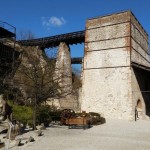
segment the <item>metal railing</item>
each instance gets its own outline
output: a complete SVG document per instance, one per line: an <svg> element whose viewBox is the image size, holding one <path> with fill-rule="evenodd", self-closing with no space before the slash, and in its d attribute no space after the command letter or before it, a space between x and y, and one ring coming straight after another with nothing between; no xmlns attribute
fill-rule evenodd
<svg viewBox="0 0 150 150"><path fill-rule="evenodd" d="M59 35L58 35L42 38L28 40L24 40L16 41L20 44L24 46L39 46L45 48L47 48L59 46L60 42L65 42L67 44L72 44L83 43L85 38L85 32L84 30L82 31L73 32Z"/></svg>

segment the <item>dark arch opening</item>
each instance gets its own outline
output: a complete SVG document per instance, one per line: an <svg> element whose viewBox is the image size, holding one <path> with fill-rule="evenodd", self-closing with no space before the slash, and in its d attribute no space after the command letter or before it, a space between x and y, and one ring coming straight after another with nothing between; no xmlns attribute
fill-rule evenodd
<svg viewBox="0 0 150 150"><path fill-rule="evenodd" d="M141 100L138 99L137 104L137 108L143 109L142 108L142 104Z"/></svg>

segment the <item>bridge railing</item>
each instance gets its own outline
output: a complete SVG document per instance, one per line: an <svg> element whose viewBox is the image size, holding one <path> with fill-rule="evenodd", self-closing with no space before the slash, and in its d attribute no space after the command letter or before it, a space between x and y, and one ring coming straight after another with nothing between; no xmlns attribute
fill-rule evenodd
<svg viewBox="0 0 150 150"><path fill-rule="evenodd" d="M16 28L15 27L11 25L6 22L0 21L0 38L13 37L17 36L16 35Z"/></svg>
<svg viewBox="0 0 150 150"><path fill-rule="evenodd" d="M59 46L60 42L65 42L66 44L70 44L70 45L79 43L83 43L85 38L85 32L84 30L82 31L73 32L69 33L63 34L52 36L47 37L43 38L34 39L28 40L24 40L16 41L20 44L24 46L39 46L43 48L50 48Z"/></svg>

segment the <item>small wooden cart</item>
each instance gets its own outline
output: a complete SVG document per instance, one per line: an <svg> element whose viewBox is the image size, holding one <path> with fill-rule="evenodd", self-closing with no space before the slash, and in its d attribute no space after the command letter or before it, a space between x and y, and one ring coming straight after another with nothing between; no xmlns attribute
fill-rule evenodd
<svg viewBox="0 0 150 150"><path fill-rule="evenodd" d="M84 129L92 127L91 126L90 118L88 117L73 117L75 118L70 118L66 120L66 125L70 126L69 127L69 129L73 127L80 126L84 127L82 128Z"/></svg>
<svg viewBox="0 0 150 150"><path fill-rule="evenodd" d="M86 111L82 111L82 113L75 113L74 110L70 109L64 109L61 114L60 126L61 125L68 125L69 127L69 128L81 126L82 127L85 129L86 128L90 128L92 124L93 125L98 125L104 123L105 123L105 119L100 116L100 114L93 112L86 113Z"/></svg>

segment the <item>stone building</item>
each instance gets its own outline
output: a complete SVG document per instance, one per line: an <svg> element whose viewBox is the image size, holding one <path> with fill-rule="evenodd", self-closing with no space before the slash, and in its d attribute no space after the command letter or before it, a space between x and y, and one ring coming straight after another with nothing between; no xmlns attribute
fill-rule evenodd
<svg viewBox="0 0 150 150"><path fill-rule="evenodd" d="M129 11L119 13L96 18L89 19L86 23L85 42L85 50L82 77L83 78L82 83L81 106L81 110L84 110L88 112L97 112L103 114L104 117L108 118L112 118L134 120L136 107L140 118L144 118L150 114L150 61L148 51L148 35L141 25L135 17L130 11Z"/></svg>

